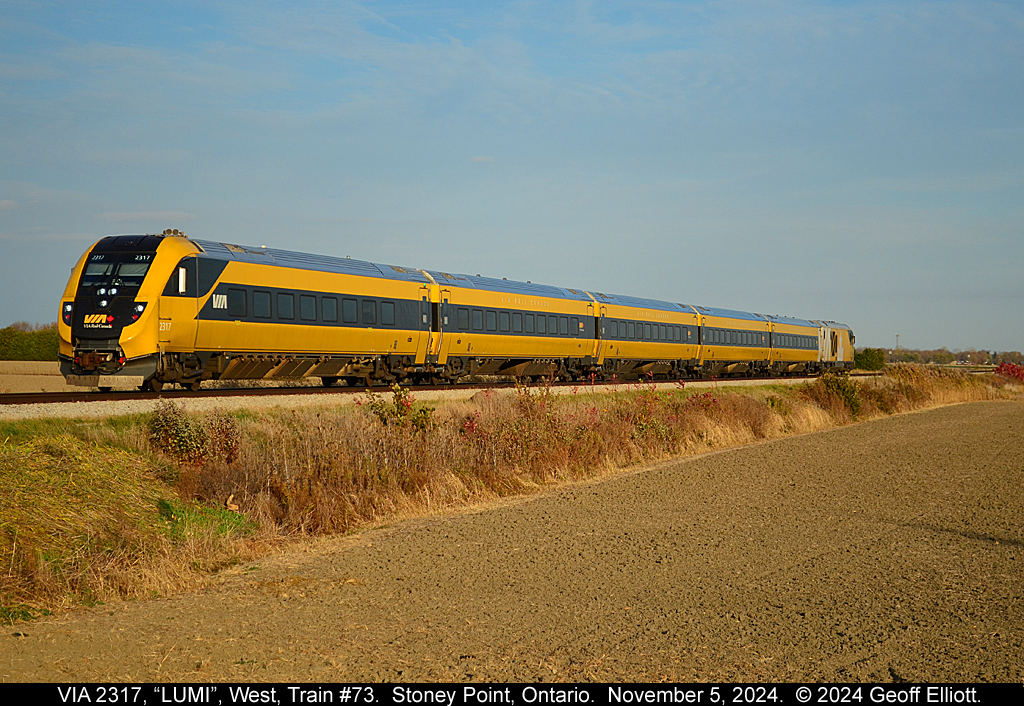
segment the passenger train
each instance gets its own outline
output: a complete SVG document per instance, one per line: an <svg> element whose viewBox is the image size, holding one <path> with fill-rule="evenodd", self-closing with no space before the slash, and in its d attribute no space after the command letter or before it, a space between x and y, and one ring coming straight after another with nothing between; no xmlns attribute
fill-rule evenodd
<svg viewBox="0 0 1024 706"><path fill-rule="evenodd" d="M521 282L191 239L175 230L160 234L108 236L88 248L74 268L59 307L60 365L68 384L105 388L130 384L154 392L171 383L198 391L203 381L319 377L323 384L454 383L468 376L621 380L805 374L848 370L853 367L854 333L846 324L766 315Z"/></svg>

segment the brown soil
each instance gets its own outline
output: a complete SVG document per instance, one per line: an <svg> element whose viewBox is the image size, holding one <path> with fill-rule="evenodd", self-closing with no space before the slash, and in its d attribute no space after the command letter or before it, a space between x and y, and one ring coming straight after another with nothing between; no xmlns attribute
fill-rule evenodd
<svg viewBox="0 0 1024 706"><path fill-rule="evenodd" d="M220 577L203 592L166 599L85 609L61 618L9 626L0 637L0 676L5 681L203 681L487 681L584 680L1013 681L1024 680L1024 403L994 402L947 407L673 462L606 480L556 489L546 495L461 514L410 521L348 538L314 543Z"/></svg>

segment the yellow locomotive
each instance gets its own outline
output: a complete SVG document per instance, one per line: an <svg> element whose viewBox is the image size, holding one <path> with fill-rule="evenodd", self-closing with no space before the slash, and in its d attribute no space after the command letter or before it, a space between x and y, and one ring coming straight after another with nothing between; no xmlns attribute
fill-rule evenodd
<svg viewBox="0 0 1024 706"><path fill-rule="evenodd" d="M107 388L128 383L156 392L171 383L198 390L203 380L319 377L326 386L342 380L352 385L399 382L454 382L468 375L513 376L519 378L620 379L811 373L852 368L854 334L845 324L768 316L542 285L371 263L363 261L189 239L175 230L158 235L109 236L94 244L77 262L63 296L59 321L61 369L69 384Z"/></svg>

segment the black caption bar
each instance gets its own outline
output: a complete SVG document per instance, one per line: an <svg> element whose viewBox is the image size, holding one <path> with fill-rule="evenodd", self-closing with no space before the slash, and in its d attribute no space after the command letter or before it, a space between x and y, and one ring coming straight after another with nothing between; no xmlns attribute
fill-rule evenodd
<svg viewBox="0 0 1024 706"><path fill-rule="evenodd" d="M697 704L701 705L756 704L798 706L804 704L850 704L856 706L875 704L997 704L1022 701L1024 684L838 684L588 684L584 685L504 684L410 684L406 685L364 684L148 684L140 685L62 684L4 684L0 690L6 704L31 703L35 706L57 705L168 706L306 706L310 704L404 706L525 706L575 704L603 706Z"/></svg>

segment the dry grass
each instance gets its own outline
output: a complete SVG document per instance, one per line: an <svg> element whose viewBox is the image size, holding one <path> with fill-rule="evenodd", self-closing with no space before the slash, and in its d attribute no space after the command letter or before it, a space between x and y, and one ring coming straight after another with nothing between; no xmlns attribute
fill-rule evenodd
<svg viewBox="0 0 1024 706"><path fill-rule="evenodd" d="M4 569L1 604L8 621L76 603L170 593L218 568L258 555L274 538L343 533L366 525L512 495L528 494L555 483L595 477L655 461L829 428L861 419L964 401L1022 397L1023 388L1014 379L903 365L889 368L884 376L863 382L829 376L798 387L774 386L696 393L637 385L627 393L555 395L545 388L521 388L510 394L480 392L472 400L447 403L436 410L416 404L405 389L386 395L366 395L360 406L191 416L169 402L149 416L117 418L99 423L29 422L7 425L8 441L0 449L0 556Z"/></svg>

